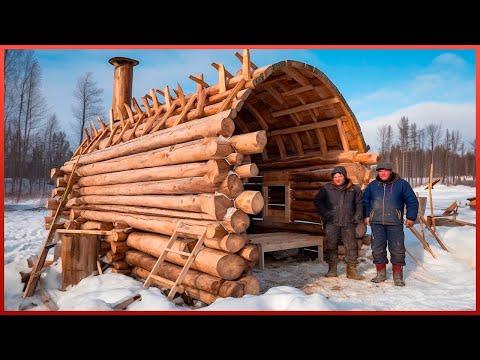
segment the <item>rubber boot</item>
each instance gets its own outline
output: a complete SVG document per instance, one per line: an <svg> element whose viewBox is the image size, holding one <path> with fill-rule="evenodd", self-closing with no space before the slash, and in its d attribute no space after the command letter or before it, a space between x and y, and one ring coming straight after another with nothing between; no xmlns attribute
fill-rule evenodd
<svg viewBox="0 0 480 360"><path fill-rule="evenodd" d="M347 264L347 278L357 280L364 280L365 278L365 277L358 274L357 271L357 265L352 263L351 264Z"/></svg>
<svg viewBox="0 0 480 360"><path fill-rule="evenodd" d="M337 262L330 262L328 263L329 267L327 274L326 273L325 277L337 277Z"/></svg>
<svg viewBox="0 0 480 360"><path fill-rule="evenodd" d="M393 275L394 285L397 286L405 286L405 282L403 280L403 269L402 265L393 264L392 266L393 270Z"/></svg>
<svg viewBox="0 0 480 360"><path fill-rule="evenodd" d="M377 273L376 277L371 280L371 281L375 283L379 283L385 281L386 281L386 264L376 264Z"/></svg>

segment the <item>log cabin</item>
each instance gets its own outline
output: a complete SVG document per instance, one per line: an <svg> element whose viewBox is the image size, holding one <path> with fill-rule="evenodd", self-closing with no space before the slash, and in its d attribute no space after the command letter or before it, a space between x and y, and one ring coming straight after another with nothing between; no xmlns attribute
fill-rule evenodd
<svg viewBox="0 0 480 360"><path fill-rule="evenodd" d="M319 186L331 180L331 170L337 165L344 165L350 179L363 188L373 177L370 167L378 162L378 154L369 153L357 120L341 93L322 71L303 62L287 60L260 67L251 62L249 50L236 54L241 68L232 74L222 64L210 64L219 72L215 84L208 84L201 74L188 77L196 83L196 91L186 95L181 86L146 89L146 94L138 99L132 97L133 68L140 63L133 59L118 57L108 60L114 67L113 96L109 124L100 119L85 130L85 139L68 162L50 172L57 184L47 205L53 215L63 195L67 201L57 228L63 227L62 250L64 288L96 270L100 272L108 267L114 272L146 279L179 223L205 228L206 234L203 244L178 288L179 292L209 304L219 297L240 297L246 294L260 294L260 285L251 270L258 264L263 268L264 252L303 247L318 247L318 257L322 255L324 228L312 202ZM195 242L186 235L177 239L156 273L172 282L177 279ZM75 249L74 241L91 244L83 252L90 260L75 261L68 249ZM95 231L102 236L96 241L97 251L93 251L89 234ZM168 289L171 285L153 279L153 284ZM52 224L52 216L45 219L47 228ZM103 262L94 266L98 256ZM67 183L74 183L70 190Z"/></svg>

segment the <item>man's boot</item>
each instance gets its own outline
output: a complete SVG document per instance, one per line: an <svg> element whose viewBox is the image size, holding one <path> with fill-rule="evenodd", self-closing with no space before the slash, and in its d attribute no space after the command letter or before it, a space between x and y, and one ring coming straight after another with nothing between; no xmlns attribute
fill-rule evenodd
<svg viewBox="0 0 480 360"><path fill-rule="evenodd" d="M403 280L403 269L402 265L393 264L392 266L393 270L393 275L394 285L399 286L405 286L405 282Z"/></svg>
<svg viewBox="0 0 480 360"><path fill-rule="evenodd" d="M337 277L337 262L328 262L329 268L327 274L326 273L325 277Z"/></svg>
<svg viewBox="0 0 480 360"><path fill-rule="evenodd" d="M351 264L347 264L347 278L357 280L361 280L365 279L365 277L358 274L357 271L357 265L353 263L349 263Z"/></svg>
<svg viewBox="0 0 480 360"><path fill-rule="evenodd" d="M386 279L386 264L376 264L377 273L376 277L371 280L371 281L375 283L379 283L385 281Z"/></svg>

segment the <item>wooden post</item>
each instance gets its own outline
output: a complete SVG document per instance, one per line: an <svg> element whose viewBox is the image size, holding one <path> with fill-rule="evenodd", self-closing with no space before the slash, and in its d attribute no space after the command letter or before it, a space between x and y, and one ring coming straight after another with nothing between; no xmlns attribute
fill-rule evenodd
<svg viewBox="0 0 480 360"><path fill-rule="evenodd" d="M432 221L432 229L436 232L435 222L433 204L433 200L431 190L432 190L433 170L433 163L432 161L430 168L430 173L428 189L430 204L430 209Z"/></svg>
<svg viewBox="0 0 480 360"><path fill-rule="evenodd" d="M64 234L62 237L62 248L61 252L62 264L62 292L70 285L75 285L93 272L97 270L97 259L98 239L98 235L90 235Z"/></svg>
<svg viewBox="0 0 480 360"><path fill-rule="evenodd" d="M121 57L114 57L109 60L109 63L115 67L114 72L113 92L112 107L114 120L129 117L124 107L124 104L131 106L133 77L133 67L139 64L137 60ZM121 114L118 114L120 110Z"/></svg>

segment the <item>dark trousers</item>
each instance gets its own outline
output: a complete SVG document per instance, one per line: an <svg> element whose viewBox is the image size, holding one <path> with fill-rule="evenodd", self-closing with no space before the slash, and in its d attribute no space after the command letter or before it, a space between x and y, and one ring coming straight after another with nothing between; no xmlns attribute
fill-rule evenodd
<svg viewBox="0 0 480 360"><path fill-rule="evenodd" d="M340 226L331 224L325 224L326 238L326 259L327 263L334 263L338 262L338 244L340 239L340 235L346 251L345 258L345 262L348 264L358 264L358 245L357 241L354 236L355 230L355 225Z"/></svg>
<svg viewBox="0 0 480 360"><path fill-rule="evenodd" d="M405 266L405 255L406 251L404 243L404 234L403 225L389 225L371 224L372 234L372 242L371 246L372 248L373 262L376 264L388 264L387 253L387 246L390 253L390 260L392 264L395 264Z"/></svg>

